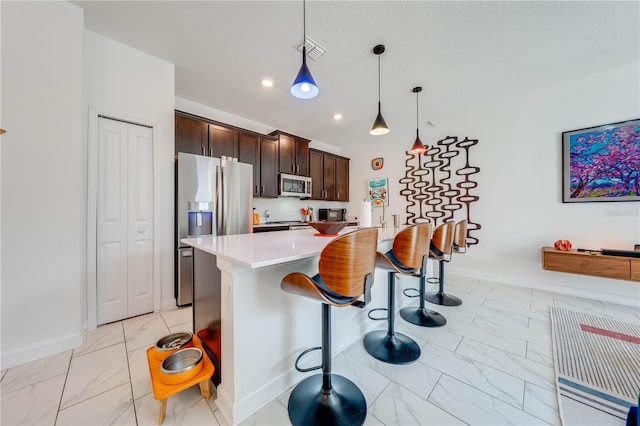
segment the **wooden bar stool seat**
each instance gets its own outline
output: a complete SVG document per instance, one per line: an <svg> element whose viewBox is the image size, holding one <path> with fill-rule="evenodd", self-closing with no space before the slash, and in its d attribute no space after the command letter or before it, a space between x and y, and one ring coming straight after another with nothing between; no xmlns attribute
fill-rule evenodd
<svg viewBox="0 0 640 426"><path fill-rule="evenodd" d="M387 308L380 308L370 311L386 310L387 314L386 318L375 318L368 316L373 319L384 319L388 321L387 330L377 330L367 333L364 338L363 343L366 350L373 357L381 361L393 364L406 364L416 361L420 355L420 348L416 342L404 334L396 332L394 328L395 318L395 281L397 274L408 276L418 276L423 267L425 255L428 251L431 231L431 224L425 223L411 226L401 231L395 236L391 250L385 253L377 252L376 267L388 270L388 295Z"/></svg>
<svg viewBox="0 0 640 426"><path fill-rule="evenodd" d="M322 303L322 346L308 349L301 353L296 360L295 367L299 372L306 372L322 368L322 374L308 377L297 385L291 394L288 404L289 418L293 425L362 425L365 421L367 409L364 396L358 387L348 379L331 373L331 306L341 307L348 306L363 307L370 301L375 269L377 240L377 231L374 227L355 231L339 237L330 242L321 253L319 261L319 273L313 277L297 272L291 273L284 277L281 283L281 290L318 301ZM313 350L322 350L322 365L303 369L298 366L301 357Z"/></svg>
<svg viewBox="0 0 640 426"><path fill-rule="evenodd" d="M466 244L467 224L467 220L462 220L457 223L452 222L448 222L442 225L443 230L436 238L436 232L434 232L430 249L430 257L438 261L439 265L439 272L437 280L439 287L438 291L433 293L429 293L424 296L425 300L434 304L445 306L457 306L462 304L461 300L455 296L449 295L444 292L444 263L450 261L452 256L452 252L464 253Z"/></svg>

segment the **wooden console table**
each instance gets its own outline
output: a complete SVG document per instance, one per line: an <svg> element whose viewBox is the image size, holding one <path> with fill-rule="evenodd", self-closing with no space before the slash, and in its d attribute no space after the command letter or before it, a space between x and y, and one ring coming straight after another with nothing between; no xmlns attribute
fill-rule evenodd
<svg viewBox="0 0 640 426"><path fill-rule="evenodd" d="M575 250L567 251L557 250L551 247L542 247L542 263L543 269L547 270L616 279L635 281L640 282L640 258L636 258L595 254L588 252L579 252Z"/></svg>

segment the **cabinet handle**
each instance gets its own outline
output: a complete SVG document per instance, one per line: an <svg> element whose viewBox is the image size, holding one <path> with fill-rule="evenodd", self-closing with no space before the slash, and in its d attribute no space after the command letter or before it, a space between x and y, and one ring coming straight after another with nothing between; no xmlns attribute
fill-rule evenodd
<svg viewBox="0 0 640 426"><path fill-rule="evenodd" d="M213 157L211 156L213 156L212 148L209 148L209 156Z"/></svg>
<svg viewBox="0 0 640 426"><path fill-rule="evenodd" d="M202 155L205 155L205 147L204 146L200 147L202 148Z"/></svg>
<svg viewBox="0 0 640 426"><path fill-rule="evenodd" d="M336 198L339 199L340 199L340 194L338 191L337 194Z"/></svg>
<svg viewBox="0 0 640 426"><path fill-rule="evenodd" d="M257 194L259 189L258 185L255 185L255 191Z"/></svg>
<svg viewBox="0 0 640 426"><path fill-rule="evenodd" d="M295 173L295 165L292 164L292 168L291 166L292 170L292 173Z"/></svg>
<svg viewBox="0 0 640 426"><path fill-rule="evenodd" d="M296 173L300 173L299 165L296 165Z"/></svg>
<svg viewBox="0 0 640 426"><path fill-rule="evenodd" d="M264 185L262 185L261 188L261 194L264 194Z"/></svg>

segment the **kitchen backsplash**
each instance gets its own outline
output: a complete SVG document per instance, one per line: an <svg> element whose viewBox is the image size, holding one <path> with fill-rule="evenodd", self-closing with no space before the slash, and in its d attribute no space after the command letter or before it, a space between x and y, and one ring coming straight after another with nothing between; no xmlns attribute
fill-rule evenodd
<svg viewBox="0 0 640 426"><path fill-rule="evenodd" d="M350 203L344 202L333 202L323 201L305 200L289 197L273 198L253 198L253 206L261 218L265 218L265 211L269 209L270 221L302 221L304 217L300 210L302 208L306 209L310 206L313 210L313 221L318 220L318 208L347 208ZM347 215L351 215L350 211Z"/></svg>

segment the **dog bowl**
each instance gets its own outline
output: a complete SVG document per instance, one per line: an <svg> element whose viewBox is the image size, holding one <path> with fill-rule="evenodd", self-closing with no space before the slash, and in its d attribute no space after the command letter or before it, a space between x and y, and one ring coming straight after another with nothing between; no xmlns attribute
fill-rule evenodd
<svg viewBox="0 0 640 426"><path fill-rule="evenodd" d="M316 229L320 234L327 235L335 235L340 231L348 225L348 221L320 221L316 222L309 222L309 225Z"/></svg>
<svg viewBox="0 0 640 426"><path fill-rule="evenodd" d="M175 352L179 349L192 346L192 333L188 332L178 332L165 336L156 342L154 354L156 359L162 361L169 355Z"/></svg>
<svg viewBox="0 0 640 426"><path fill-rule="evenodd" d="M193 377L199 373L203 366L202 360L204 355L201 350L194 347L181 349L173 353L164 359L160 367L160 380L166 384L175 384L183 382Z"/></svg>

